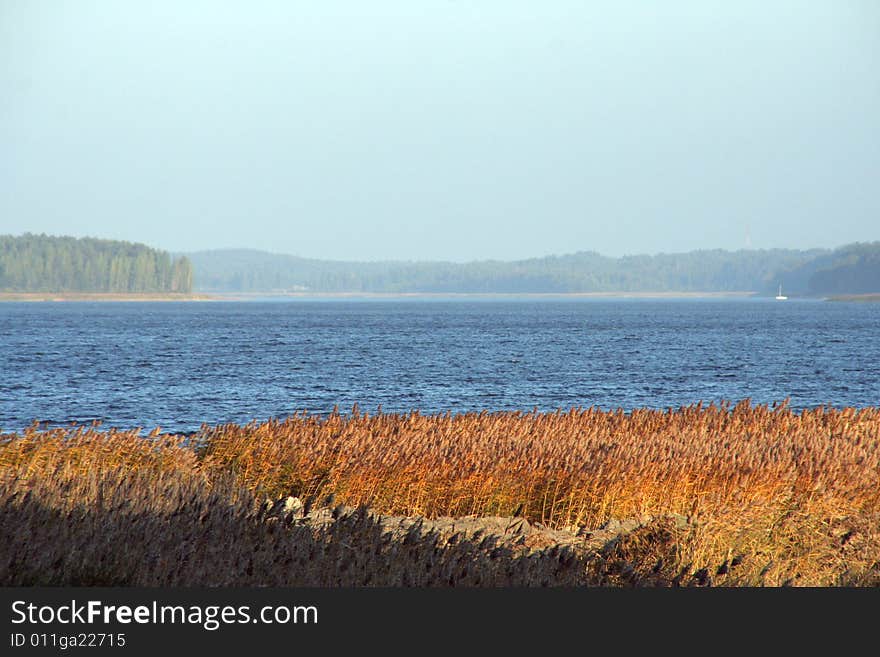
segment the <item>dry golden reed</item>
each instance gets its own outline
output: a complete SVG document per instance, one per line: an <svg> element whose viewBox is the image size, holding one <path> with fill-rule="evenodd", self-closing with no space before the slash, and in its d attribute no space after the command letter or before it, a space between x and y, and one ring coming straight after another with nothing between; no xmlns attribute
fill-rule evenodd
<svg viewBox="0 0 880 657"><path fill-rule="evenodd" d="M653 582L674 572L706 583L759 585L876 585L880 574L880 409L819 409L795 412L786 407L754 406L747 400L735 405L695 405L674 410L603 411L594 408L552 413L488 412L453 415L334 413L324 418L302 414L261 424L206 426L184 446L178 439L87 429L32 431L7 440L0 450L0 467L46 473L57 467L68 473L89 474L99 462L161 476L166 472L200 477L207 489L229 476L257 499L294 495L313 503L333 493L337 501L350 506L368 505L375 513L418 516L519 515L555 528L595 528L612 518L686 518L686 530L647 529L616 543L603 557L602 576L591 582L633 584ZM654 573L632 568L633 556L620 557L620 550L634 549L637 554L655 554L633 546L647 538L664 546ZM609 575L611 563L627 563L616 571L625 575Z"/></svg>
<svg viewBox="0 0 880 657"><path fill-rule="evenodd" d="M157 447L167 471L120 466L118 461L129 462L130 436L116 435L108 439L89 434L94 447L105 447L82 474L65 464L64 453L69 450L76 461L80 444L55 443L54 458L28 462L21 453L46 454L42 449L19 450L15 440L7 444L17 455L0 470L0 586L518 586L581 585L590 582L588 564L569 549L552 548L528 554L500 545L492 537L445 537L413 527L402 537L393 537L366 508L339 512L330 524L317 526L287 522L262 510L251 495L227 477L216 477L208 486L202 473L177 466L176 459L191 465L191 457L168 442Z"/></svg>

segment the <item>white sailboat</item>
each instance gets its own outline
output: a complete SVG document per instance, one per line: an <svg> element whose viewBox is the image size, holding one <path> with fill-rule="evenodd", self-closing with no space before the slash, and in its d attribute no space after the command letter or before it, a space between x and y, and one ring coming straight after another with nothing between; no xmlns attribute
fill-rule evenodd
<svg viewBox="0 0 880 657"><path fill-rule="evenodd" d="M774 298L777 300L787 300L788 298L789 297L783 295L782 292L782 288L781 283L780 283L777 296Z"/></svg>

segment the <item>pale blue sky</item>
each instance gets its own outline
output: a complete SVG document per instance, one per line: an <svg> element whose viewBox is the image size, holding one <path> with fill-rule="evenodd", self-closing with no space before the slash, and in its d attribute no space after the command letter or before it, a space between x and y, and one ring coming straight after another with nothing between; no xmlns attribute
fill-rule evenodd
<svg viewBox="0 0 880 657"><path fill-rule="evenodd" d="M0 233L40 232L121 238L177 251L241 246L332 259L510 259L591 249L609 255L746 247L748 231L753 248L830 246L880 239L880 3L873 0L630 2L368 0L303 2L81 1L0 0Z"/></svg>

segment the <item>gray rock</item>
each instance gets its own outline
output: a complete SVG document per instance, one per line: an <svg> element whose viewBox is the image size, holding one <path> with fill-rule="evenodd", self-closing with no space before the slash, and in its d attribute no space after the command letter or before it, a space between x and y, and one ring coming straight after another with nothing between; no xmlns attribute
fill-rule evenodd
<svg viewBox="0 0 880 657"><path fill-rule="evenodd" d="M301 512L304 506L302 502L298 497L288 496L284 501L282 512L285 515L300 515Z"/></svg>
<svg viewBox="0 0 880 657"><path fill-rule="evenodd" d="M603 531L610 532L615 532L620 531L621 527L621 522L614 518L610 518L606 523L602 525L599 529Z"/></svg>
<svg viewBox="0 0 880 657"><path fill-rule="evenodd" d="M685 529L689 527L691 523L689 518L685 515L672 513L668 516L673 520L675 528L680 529Z"/></svg>

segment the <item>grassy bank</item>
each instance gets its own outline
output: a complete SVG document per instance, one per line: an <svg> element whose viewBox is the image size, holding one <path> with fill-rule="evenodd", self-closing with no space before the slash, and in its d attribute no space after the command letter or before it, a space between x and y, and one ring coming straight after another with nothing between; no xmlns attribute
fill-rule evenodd
<svg viewBox="0 0 880 657"><path fill-rule="evenodd" d="M767 585L875 585L880 583L880 409L822 409L798 413L742 403L732 407L694 406L673 411L604 412L592 409L552 414L494 413L428 416L417 414L302 416L260 424L207 427L188 439L86 428L28 432L5 438L0 448L0 500L3 528L0 580L11 583L76 581L185 584L448 585L672 585L676 584ZM375 514L406 516L508 516L583 536L614 519L638 519L638 529L589 550L547 548L537 552L478 536L442 536L416 525L404 536L392 537ZM294 496L315 508L331 496L339 507L329 524L269 521L264 502Z"/></svg>

